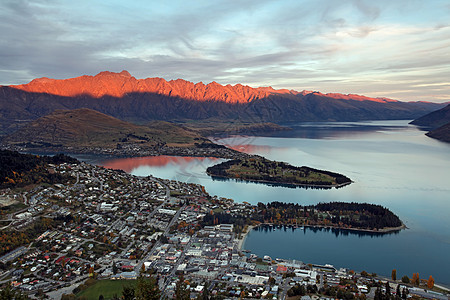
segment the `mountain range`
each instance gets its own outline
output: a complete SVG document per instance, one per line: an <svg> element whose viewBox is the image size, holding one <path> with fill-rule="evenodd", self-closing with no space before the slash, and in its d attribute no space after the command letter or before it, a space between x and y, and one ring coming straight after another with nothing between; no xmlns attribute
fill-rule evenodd
<svg viewBox="0 0 450 300"><path fill-rule="evenodd" d="M0 87L0 130L3 135L13 132L25 123L46 115L58 109L68 109L89 108L125 121L141 124L154 120L176 121L203 120L238 121L255 123L264 122L283 123L309 121L348 121L394 119L414 119L444 106L443 104L420 102L405 102L384 98L372 98L358 95L326 94L316 92L285 90L276 90L270 87L253 88L239 84L235 85L221 85L215 82L207 84L190 82L180 79L169 81L159 78L136 79L125 70L119 73L102 72L94 76L84 76L62 80L45 78L36 79L27 84Z"/></svg>
<svg viewBox="0 0 450 300"><path fill-rule="evenodd" d="M422 127L430 131L425 135L446 142L450 142L450 104L445 107L441 109L434 111L415 120L410 123L416 125Z"/></svg>

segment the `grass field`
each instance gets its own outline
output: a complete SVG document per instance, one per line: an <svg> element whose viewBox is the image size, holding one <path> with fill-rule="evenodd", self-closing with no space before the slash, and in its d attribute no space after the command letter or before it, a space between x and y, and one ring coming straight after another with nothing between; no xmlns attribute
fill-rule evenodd
<svg viewBox="0 0 450 300"><path fill-rule="evenodd" d="M134 287L136 280L99 280L98 282L77 294L76 297L82 297L89 300L98 300L100 295L103 295L104 299L111 299L116 295L120 298L122 294L122 290L124 286L133 285Z"/></svg>

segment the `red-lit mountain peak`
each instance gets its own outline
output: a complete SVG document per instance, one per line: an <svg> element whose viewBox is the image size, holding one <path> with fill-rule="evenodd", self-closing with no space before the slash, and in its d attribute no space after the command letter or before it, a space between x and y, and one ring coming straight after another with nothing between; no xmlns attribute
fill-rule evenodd
<svg viewBox="0 0 450 300"><path fill-rule="evenodd" d="M314 94L317 96L335 99L364 101L387 102L393 102L394 100L383 98L374 98L351 94L347 95L339 94L335 93L325 94L318 92L311 92L307 91L299 92L293 90L281 89L277 90L271 87L265 87L253 88L246 85L239 84L233 85L222 85L214 81L206 85L202 82L194 83L181 79L167 81L162 78L155 78L137 79L125 70L119 73L105 71L101 72L94 76L90 76L86 75L74 78L60 80L47 78L46 77L35 79L27 84L12 86L14 88L23 90L28 92L43 93L72 97L77 96L86 95L97 98L105 96L122 97L127 94L132 93L153 93L199 101L220 101L230 103L246 103L272 95L300 95L305 96L309 94Z"/></svg>

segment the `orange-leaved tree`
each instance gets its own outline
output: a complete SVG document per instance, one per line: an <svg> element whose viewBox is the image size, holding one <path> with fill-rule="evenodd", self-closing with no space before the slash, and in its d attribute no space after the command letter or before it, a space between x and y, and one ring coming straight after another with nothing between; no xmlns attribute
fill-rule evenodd
<svg viewBox="0 0 450 300"><path fill-rule="evenodd" d="M434 287L434 278L430 275L428 280L427 282L427 286L430 290L431 289Z"/></svg>

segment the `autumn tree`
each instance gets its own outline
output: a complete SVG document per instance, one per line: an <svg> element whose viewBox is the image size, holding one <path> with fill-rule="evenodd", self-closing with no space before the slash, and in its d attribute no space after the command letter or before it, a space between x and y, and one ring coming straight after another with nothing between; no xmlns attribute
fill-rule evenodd
<svg viewBox="0 0 450 300"><path fill-rule="evenodd" d="M395 281L396 281L396 269L393 269L391 275L392 280Z"/></svg>
<svg viewBox="0 0 450 300"><path fill-rule="evenodd" d="M434 279L430 274L428 281L427 280L427 285L428 289L432 289L434 286Z"/></svg>
<svg viewBox="0 0 450 300"><path fill-rule="evenodd" d="M420 282L419 273L413 273L412 282L412 284L416 285L420 285Z"/></svg>

